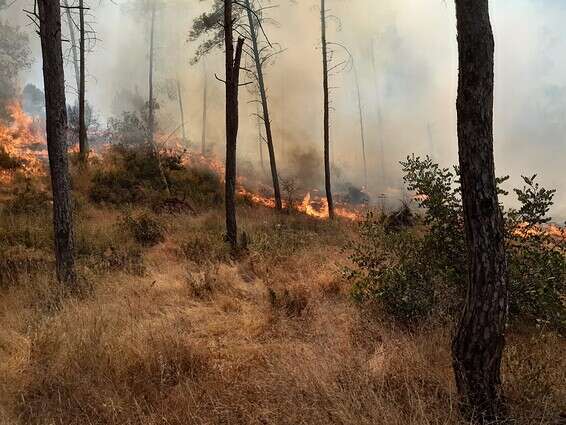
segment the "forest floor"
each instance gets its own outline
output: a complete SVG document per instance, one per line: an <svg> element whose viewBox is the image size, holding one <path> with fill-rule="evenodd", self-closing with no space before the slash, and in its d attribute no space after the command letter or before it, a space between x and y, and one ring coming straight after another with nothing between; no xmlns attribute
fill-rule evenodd
<svg viewBox="0 0 566 425"><path fill-rule="evenodd" d="M0 424L149 424L384 424L459 424L450 357L450 341L453 325L426 323L409 330L392 322L375 306L358 306L351 299L340 269L348 262L344 246L356 235L355 225L347 221L330 223L300 215L279 215L272 210L242 206L239 210L240 227L249 235L248 251L236 259L231 258L222 240L223 215L220 209L193 215L155 215L165 239L144 247L127 229L130 223L119 210L83 204L76 215L78 265L81 277L81 290L67 293L53 279L51 222L47 211L0 213L0 377ZM566 342L556 335L535 330L511 331L504 361L505 392L517 424L558 424L560 413L566 411Z"/></svg>

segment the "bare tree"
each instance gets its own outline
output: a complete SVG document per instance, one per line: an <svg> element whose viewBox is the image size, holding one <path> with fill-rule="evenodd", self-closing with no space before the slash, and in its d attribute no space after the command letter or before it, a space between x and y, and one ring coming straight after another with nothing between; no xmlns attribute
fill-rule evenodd
<svg viewBox="0 0 566 425"><path fill-rule="evenodd" d="M498 200L493 151L494 42L489 14L488 0L456 0L459 62L459 80L457 106L459 158L464 217L468 252L470 261L467 297L464 309L452 347L455 377L464 412L476 423L491 423L505 415L500 372L506 320L507 296L506 257L505 253L503 219Z"/></svg>
<svg viewBox="0 0 566 425"><path fill-rule="evenodd" d="M154 66L155 40L155 26L157 6L156 2L152 0L150 7L150 34L149 57L149 79L148 84L149 88L148 111L148 140L157 164L160 175L166 194L170 196L171 194L169 186L161 161L159 149L155 141L155 110L156 102L154 96L154 86L153 82Z"/></svg>
<svg viewBox="0 0 566 425"><path fill-rule="evenodd" d="M356 65L352 57L352 65L354 73L356 89L359 119L360 132L362 157L364 173L364 185L367 190L368 180L367 164L365 144L365 136L364 119L360 87L358 73Z"/></svg>
<svg viewBox="0 0 566 425"><path fill-rule="evenodd" d="M73 58L73 63L75 74L76 83L77 91L80 85L80 75L79 56L77 51L77 47L74 21L72 15L71 9L72 9L69 5L68 0L63 0L63 8L65 9L71 45L70 47Z"/></svg>
<svg viewBox="0 0 566 425"><path fill-rule="evenodd" d="M63 0L63 8L65 9L71 42L71 50L73 57L73 62L78 93L79 121L78 131L79 135L79 149L81 162L84 164L88 156L88 149L87 128L85 120L86 95L85 58L86 45L85 10L84 0L79 0L78 6L74 7L69 6L68 0ZM79 12L79 23L78 27L79 33L79 48L77 53L77 48L75 30L75 23L71 11L72 8L77 8Z"/></svg>
<svg viewBox="0 0 566 425"><path fill-rule="evenodd" d="M376 40L372 39L371 44L371 49L373 73L375 77L376 102L377 114L377 127L379 155L380 173L381 183L385 189L387 185L387 177L385 167L386 162L385 159L385 153L383 131L383 120L381 108L379 85L376 60L375 53L375 41Z"/></svg>
<svg viewBox="0 0 566 425"><path fill-rule="evenodd" d="M237 137L239 123L238 100L238 96L240 69L244 39L239 37L235 49L233 33L234 21L232 10L233 8L233 0L224 0L224 19L225 63L226 113L226 149L225 194L226 221L227 239L233 249L236 249L238 245L237 233L236 210L235 196L237 171L236 168L236 159Z"/></svg>
<svg viewBox="0 0 566 425"><path fill-rule="evenodd" d="M253 9L250 0L244 0L244 3L248 18L248 30L252 44L252 55L255 66L255 75L259 92L262 110L261 120L263 121L266 135L265 141L267 145L269 154L272 180L275 198L275 204L278 211L282 211L282 205L281 194L277 169L271 124L269 112L269 107L264 78L263 65L272 55L268 55L262 58L258 40L258 28L261 24L257 11ZM269 48L271 45L267 39L266 41Z"/></svg>
<svg viewBox="0 0 566 425"><path fill-rule="evenodd" d="M325 187L328 205L329 216L330 220L334 218L334 205L332 196L331 179L330 150L329 108L329 77L328 56L326 30L326 9L325 0L321 0L321 45L322 53L323 75L323 98L324 116L323 120L324 134L324 157L325 179Z"/></svg>
<svg viewBox="0 0 566 425"><path fill-rule="evenodd" d="M87 132L85 120L85 91L86 89L85 74L85 22L84 15L85 11L84 4L84 0L79 0L79 16L80 46L79 50L80 54L80 73L79 96L79 145L81 162L86 163L88 155L88 147Z"/></svg>
<svg viewBox="0 0 566 425"><path fill-rule="evenodd" d="M60 6L58 1L44 0L37 0L38 14L32 13L39 22L39 30L41 42L46 106L46 123L48 151L53 198L53 214L55 249L57 276L60 282L71 285L75 284L76 280L71 193L66 142L66 130L67 124L63 59L61 39L61 23Z"/></svg>
<svg viewBox="0 0 566 425"><path fill-rule="evenodd" d="M276 162L276 156L274 146L268 99L264 75L264 67L266 62L282 51L274 48L267 38L263 30L261 13L265 8L255 8L250 0L242 0L242 2L233 2L233 30L251 40L251 45L243 45L243 53L250 57L254 65L254 70L244 69L255 80L259 95L261 107L261 114L255 114L263 123L265 130L265 142L269 151L270 164L276 208L281 211L282 207L281 194ZM198 17L194 22L190 35L190 39L195 40L203 35L212 33L212 37L202 43L198 49L194 62L206 55L214 48L220 47L224 37L225 26L218 25L223 2L216 0L211 11ZM242 17L247 17L247 24L242 22ZM263 33L261 37L259 32Z"/></svg>

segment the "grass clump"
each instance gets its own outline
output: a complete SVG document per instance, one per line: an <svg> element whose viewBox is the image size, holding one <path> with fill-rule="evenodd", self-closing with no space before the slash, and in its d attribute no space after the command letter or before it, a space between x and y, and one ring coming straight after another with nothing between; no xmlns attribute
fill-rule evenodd
<svg viewBox="0 0 566 425"><path fill-rule="evenodd" d="M136 242L137 242L143 246L153 246L164 241L165 239L165 227L153 216L148 213L142 213L136 216L129 214L125 215L122 222L125 227L132 235Z"/></svg>

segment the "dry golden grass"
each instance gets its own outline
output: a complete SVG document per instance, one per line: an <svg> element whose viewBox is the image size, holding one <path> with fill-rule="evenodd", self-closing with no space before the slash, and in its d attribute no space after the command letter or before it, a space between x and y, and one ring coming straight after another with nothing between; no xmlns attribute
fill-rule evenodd
<svg viewBox="0 0 566 425"><path fill-rule="evenodd" d="M232 261L222 241L222 215L215 211L198 216L156 217L168 228L165 242L142 250L143 272L99 266L117 244L134 249L134 242L118 225L120 213L91 208L78 219L79 265L90 290L68 295L59 290L49 270L32 274L24 268L18 281L0 287L0 424L137 424L321 424L459 424L449 352L450 329L429 324L412 331L398 328L373 308L353 305L338 271L345 258L340 249L353 230L345 223L335 226L301 217L280 217L269 211L250 209L241 210L242 226L251 237L250 252ZM520 424L553 424L566 406L566 345L563 339L526 332L510 335L505 364L505 384L512 411ZM1 221L18 227L1 231L17 233L27 229L44 245L48 237L40 233L34 220L14 219Z"/></svg>

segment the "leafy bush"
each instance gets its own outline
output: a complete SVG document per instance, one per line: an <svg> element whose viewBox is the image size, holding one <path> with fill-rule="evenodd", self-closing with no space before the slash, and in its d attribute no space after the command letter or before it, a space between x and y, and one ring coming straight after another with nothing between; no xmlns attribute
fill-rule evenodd
<svg viewBox="0 0 566 425"><path fill-rule="evenodd" d="M458 174L458 169L441 168L429 158L423 159L414 156L401 163L408 188L416 193L415 199L424 210L422 224L412 228L388 227L389 218L370 215L359 226L359 240L350 244L353 267L345 269L346 277L353 282L352 294L357 301L378 300L393 317L405 322L412 322L434 314L447 319L459 311L465 295L468 264ZM560 329L566 325L566 252L563 239L550 234L541 226L550 221L547 216L555 191L541 188L533 177L523 177L525 187L514 190L522 207L517 210L512 209L505 212L507 250L509 267L510 314L512 319L527 319L534 323ZM498 184L508 179L500 178Z"/></svg>

